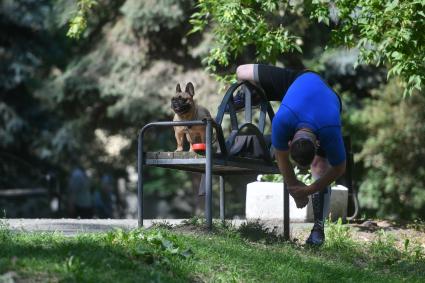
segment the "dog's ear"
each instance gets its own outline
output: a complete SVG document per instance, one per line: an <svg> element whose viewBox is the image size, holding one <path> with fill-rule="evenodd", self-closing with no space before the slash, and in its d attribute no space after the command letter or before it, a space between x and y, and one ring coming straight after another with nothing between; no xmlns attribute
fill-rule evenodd
<svg viewBox="0 0 425 283"><path fill-rule="evenodd" d="M182 92L181 89L179 82L176 86L176 93Z"/></svg>
<svg viewBox="0 0 425 283"><path fill-rule="evenodd" d="M190 81L186 86L185 92L191 94L189 95L194 96L194 87L192 83Z"/></svg>

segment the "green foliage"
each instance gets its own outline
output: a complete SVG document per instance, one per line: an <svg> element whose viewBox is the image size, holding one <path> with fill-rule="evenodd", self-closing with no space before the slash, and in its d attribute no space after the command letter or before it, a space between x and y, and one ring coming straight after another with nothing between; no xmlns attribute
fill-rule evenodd
<svg viewBox="0 0 425 283"><path fill-rule="evenodd" d="M291 34L287 28L277 22L272 20L277 13L283 13L296 10L293 6L279 4L280 1L241 1L237 0L229 1L222 1L212 0L210 1L199 1L197 5L197 11L193 13L190 21L193 26L191 33L203 31L208 27L212 32L215 38L214 44L211 48L208 55L204 60L207 70L213 73L217 73L220 69L232 66L234 60L244 52L249 47L254 47L257 61L263 61L274 63L281 54L296 50L301 52L300 46L296 42L297 37Z"/></svg>
<svg viewBox="0 0 425 283"><path fill-rule="evenodd" d="M253 242L241 237L229 237L229 233L210 233L182 230L183 232L155 229L138 229L129 231L117 230L105 233L84 233L74 237L67 237L57 233L13 232L10 237L0 242L0 275L13 269L20 281L24 280L81 282L131 282L138 281L161 282L259 282L267 281L272 282L350 281L357 282L422 282L425 263L423 257L414 257L410 251L422 249L412 240L399 250L397 261L392 260L390 264L386 264L386 259L377 255L392 254L395 243L383 237L372 240L370 244L356 240L352 247L342 246L338 249L331 249L326 246L318 249L308 249L301 245L280 241L276 239L265 245L263 240ZM265 229L262 225L252 224L252 231L263 233ZM339 237L346 235L338 226ZM233 231L234 227L229 226L228 230ZM269 237L264 232L263 237Z"/></svg>
<svg viewBox="0 0 425 283"><path fill-rule="evenodd" d="M365 242L360 242L355 237L356 231L347 225L343 225L340 218L337 223L326 223L326 240L325 244L318 253L325 257L329 257L329 255L342 261L353 261L369 270L384 268L390 268L399 273L412 273L421 269L420 265L424 262L424 249L417 239L404 238L400 238L400 233L391 233L384 230L378 230L375 234L374 238Z"/></svg>
<svg viewBox="0 0 425 283"><path fill-rule="evenodd" d="M165 220L163 221L155 221L152 223L152 227L156 229L171 230L173 227L173 225L167 221Z"/></svg>
<svg viewBox="0 0 425 283"><path fill-rule="evenodd" d="M3 147L13 146L16 141L16 136L20 134L27 126L25 121L17 114L15 110L4 102L0 102L0 146Z"/></svg>
<svg viewBox="0 0 425 283"><path fill-rule="evenodd" d="M240 235L239 231L236 227L231 220L226 220L224 221L213 219L211 232L206 226L206 221L204 215L200 216L194 216L188 219L182 221L181 225L177 226L178 229L181 228L185 230L195 231L205 233L212 233L215 235L219 235L223 237L233 238L237 238L239 239L241 235Z"/></svg>
<svg viewBox="0 0 425 283"><path fill-rule="evenodd" d="M97 0L78 0L78 10L75 16L70 20L69 24L69 28L67 34L68 37L72 38L79 39L84 31L86 30L87 26L87 20L88 14L91 10L91 9L97 5Z"/></svg>
<svg viewBox="0 0 425 283"><path fill-rule="evenodd" d="M401 256L400 251L396 248L395 244L396 240L392 235L387 234L384 230L380 230L377 234L376 240L372 242L370 246L372 256L378 261L381 261L386 264L392 264L398 260Z"/></svg>
<svg viewBox="0 0 425 283"><path fill-rule="evenodd" d="M74 237L66 237L59 233L11 233L10 237L0 241L0 275L9 270L16 270L20 278L36 278L41 281L92 282L130 282L141 279L153 281L157 280L169 282L181 282L186 275L176 270L176 264L187 263L192 259L193 255L190 249L186 248L187 244L174 234L160 229L152 229L148 230L137 230L127 231L117 230L106 233L80 234Z"/></svg>
<svg viewBox="0 0 425 283"><path fill-rule="evenodd" d="M418 241L412 243L409 238L404 239L404 243L402 252L406 261L415 262L423 260L425 257L425 251L421 244L417 242Z"/></svg>
<svg viewBox="0 0 425 283"><path fill-rule="evenodd" d="M359 184L360 202L364 209L375 212L381 217L406 218L413 219L424 215L425 199L424 183L425 169L422 160L425 153L423 145L425 141L425 128L424 124L425 116L422 110L425 105L424 96L416 95L404 100L400 94L402 91L393 80L390 84L373 92L373 97L364 101L364 107L352 112L349 116L345 116L348 128L352 129L351 134L358 139L360 152L355 155L355 159L365 170L361 172L364 176Z"/></svg>
<svg viewBox="0 0 425 283"><path fill-rule="evenodd" d="M5 219L1 218L0 219L0 242L8 240L11 236L11 233L9 225Z"/></svg>
<svg viewBox="0 0 425 283"><path fill-rule="evenodd" d="M298 168L299 167L294 167L294 172L298 180L302 181L304 184L308 185L312 184L313 181L312 176L310 170L306 173L301 172ZM259 180L265 182L276 182L280 183L283 182L283 178L282 174L267 174L265 175L259 175Z"/></svg>
<svg viewBox="0 0 425 283"><path fill-rule="evenodd" d="M283 182L283 178L282 174L267 174L265 175L259 175L259 180L263 182L275 182L279 183Z"/></svg>
<svg viewBox="0 0 425 283"><path fill-rule="evenodd" d="M339 217L336 223L331 222L330 220L326 222L325 229L326 235L326 241L325 243L327 248L338 250L341 249L348 249L353 248L354 244L352 237L352 232L349 226L342 224L342 219Z"/></svg>
<svg viewBox="0 0 425 283"><path fill-rule="evenodd" d="M188 219L183 220L182 224L185 225L198 226L205 225L205 218L203 217L198 216L194 216Z"/></svg>
<svg viewBox="0 0 425 283"><path fill-rule="evenodd" d="M170 264L174 257L178 257L185 259L192 256L192 251L187 248L183 248L182 242L178 238L177 236L162 229L153 229L151 230L133 230L129 232L118 230L108 233L105 238L106 242L107 243L112 246L126 248L129 257L134 257L148 264Z"/></svg>
<svg viewBox="0 0 425 283"><path fill-rule="evenodd" d="M341 46L354 47L360 49L359 63L363 63L388 66L388 77L400 76L405 87L404 95L411 95L415 89L420 91L425 81L425 36L423 32L425 28L425 1L397 0L380 1L370 0L341 0L337 1L319 0L313 0L313 9L312 16L332 27L334 44ZM331 18L333 24L328 23Z"/></svg>
<svg viewBox="0 0 425 283"><path fill-rule="evenodd" d="M188 20L192 2L188 1L154 1L78 1L49 1L26 1L10 1L0 4L0 13L5 16L0 26L9 32L0 35L1 62L0 71L0 97L0 188L20 186L26 180L24 186L38 186L39 182L30 177L26 165L24 171L15 159L23 160L42 172L49 170L54 171L59 180L60 192L65 193L69 169L77 162L93 173L93 179L107 171L115 177L127 178L127 168L136 166L137 134L141 127L151 121L171 120L170 99L174 92L176 83L194 82L197 94L209 94L215 91L215 82L203 72L200 62L188 59L188 46L196 47L197 41L184 41L183 37L188 31ZM148 170L145 189L148 196L165 197L170 204L178 192L179 201L190 203L191 199L184 197L191 189L190 176L183 172L174 173L163 169ZM146 136L146 150L175 150L175 139L171 127L165 130L150 131ZM69 17L83 13L88 26L77 41L68 39L64 33ZM204 105L209 104L213 113L218 95L196 95L197 101ZM125 142L112 155L106 148L113 146L115 137ZM131 178L127 186L130 190L136 185ZM4 152L16 157L5 161ZM182 212L172 207L172 214ZM142 27L136 24L146 19Z"/></svg>
<svg viewBox="0 0 425 283"><path fill-rule="evenodd" d="M230 66L232 61L245 52L251 47L255 48L257 60L274 64L279 56L296 50L301 52L301 48L297 41L302 35L289 32L287 22L282 22L281 18L287 18L289 14L303 14L329 26L333 29L333 45L351 48L356 47L360 52L357 62L378 65L386 65L388 69L388 77L401 77L404 87L404 95L410 95L415 90L420 90L425 80L425 37L423 31L425 27L425 2L421 0L412 1L408 0L379 1L371 0L341 0L337 1L321 0L289 1L285 3L278 1L242 1L238 0L228 1L211 0L209 1L198 1L197 10L192 16L193 32L204 31L208 26L214 35L216 44L211 49L208 56L204 59L208 70L213 73L219 72L221 68Z"/></svg>
<svg viewBox="0 0 425 283"><path fill-rule="evenodd" d="M67 280L71 280L76 282L80 282L84 280L84 276L83 276L86 266L86 264L78 258L76 258L72 255L71 255L62 262L62 264L57 264L56 267L57 270L63 270L66 275L65 278Z"/></svg>
<svg viewBox="0 0 425 283"><path fill-rule="evenodd" d="M190 4L190 0L162 0L158 1L154 0L143 1L133 0L129 0L122 6L121 10L132 27L139 35L143 36L165 30L172 30L183 24L187 19L186 13L188 4Z"/></svg>

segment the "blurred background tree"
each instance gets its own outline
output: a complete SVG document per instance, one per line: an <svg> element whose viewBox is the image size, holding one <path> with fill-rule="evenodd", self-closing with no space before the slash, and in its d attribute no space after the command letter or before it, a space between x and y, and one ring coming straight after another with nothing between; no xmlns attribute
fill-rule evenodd
<svg viewBox="0 0 425 283"><path fill-rule="evenodd" d="M132 197L135 189L136 137L139 129L150 121L171 120L170 98L174 93L176 83L193 82L196 88L196 97L201 104L213 106L212 113L219 98L216 94L217 84L203 71L197 52L202 52L202 48L196 49L201 41L196 35L189 43L185 37L190 28L188 21L193 2L186 1L97 1L96 5L78 6L76 1L2 1L0 7L2 32L0 36L1 76L1 101L0 105L1 129L0 156L13 155L13 159L9 157L3 157L1 174L2 188L31 187L37 186L33 177L22 184L22 175L27 175L16 162L17 158L26 162L41 175L51 170L56 172L65 196L68 175L77 162L89 171L94 181L106 173L111 174L116 178L125 178ZM165 199L167 203L177 203L166 211L175 214L175 209L187 216L191 213L192 197L185 197L193 193L189 175L179 172L170 174L165 170L153 169L148 171L149 181L146 188L154 199ZM68 23L78 13L78 8L93 8L87 20L87 26L78 41L67 38ZM172 131L150 133L149 137L153 142L151 148L174 150L175 143ZM154 206L150 211L157 216Z"/></svg>
<svg viewBox="0 0 425 283"><path fill-rule="evenodd" d="M21 166L6 155L30 164L38 176L48 171L55 171L63 191L74 160L79 161L98 179L105 171L117 178L124 178L130 193L134 197L137 130L150 121L169 120L173 117L168 105L176 83L194 82L197 101L209 106L213 115L222 96L221 86L232 80L236 66L241 63L260 62L295 68L311 68L320 72L342 96L344 103L344 131L352 136L356 162L356 183L359 188L363 211L373 215L406 219L424 216L423 151L422 141L425 137L421 124L422 88L424 80L424 1L324 0L261 1L257 0L212 1L168 0L154 1L119 0L40 1L26 0L19 1L3 0L0 4L0 46L0 129L1 187L34 186L35 178L29 173L22 174ZM148 173L147 189L153 200L164 199L150 208L150 217L189 216L193 211L196 187L186 173L151 169ZM234 184L229 190L230 215L244 215L244 190ZM174 146L172 132L150 132L150 149L172 150Z"/></svg>

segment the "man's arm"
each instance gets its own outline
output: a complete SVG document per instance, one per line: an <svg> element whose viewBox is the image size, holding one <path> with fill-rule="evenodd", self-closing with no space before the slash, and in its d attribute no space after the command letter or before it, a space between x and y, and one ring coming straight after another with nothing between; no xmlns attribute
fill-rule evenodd
<svg viewBox="0 0 425 283"><path fill-rule="evenodd" d="M326 187L328 186L343 174L344 174L346 167L346 161L336 166L333 166L328 169L325 174L318 179L312 184L307 188L308 194L312 194L321 191Z"/></svg>
<svg viewBox="0 0 425 283"><path fill-rule="evenodd" d="M307 196L303 196L299 197L296 196L291 192L296 191L303 191L307 186L302 182L297 179L293 169L293 167L289 159L289 151L276 150L275 152L276 158L278 165L280 171L283 176L284 180L288 187L288 190L291 194L295 201L297 207L300 208L304 207L308 204L308 200ZM300 190L301 187L303 190Z"/></svg>
<svg viewBox="0 0 425 283"><path fill-rule="evenodd" d="M345 148L341 131L340 127L330 127L325 129L322 129L319 138L321 145L326 153L326 157L328 166L328 170L322 170L324 171L319 173L317 177L319 177L309 188L310 194L317 192L322 190L333 182L345 172L346 164L346 155Z"/></svg>
<svg viewBox="0 0 425 283"><path fill-rule="evenodd" d="M328 186L338 178L345 172L346 166L346 161L336 166L331 167L327 170L325 174L318 179L312 184L306 187L302 185L300 186L297 185L289 187L289 191L294 198L299 198L307 196L321 191Z"/></svg>
<svg viewBox="0 0 425 283"><path fill-rule="evenodd" d="M292 165L289 159L289 152L288 150L284 151L275 149L275 152L277 163L280 171L284 178L285 183L290 187L293 186L301 185L302 183L297 179Z"/></svg>

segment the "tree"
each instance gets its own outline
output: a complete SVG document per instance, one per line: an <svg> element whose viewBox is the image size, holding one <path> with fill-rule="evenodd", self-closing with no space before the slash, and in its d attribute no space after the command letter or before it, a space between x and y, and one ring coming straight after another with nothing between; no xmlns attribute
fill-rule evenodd
<svg viewBox="0 0 425 283"><path fill-rule="evenodd" d="M355 159L361 174L358 180L360 202L363 208L381 217L401 218L405 219L423 217L425 210L425 167L423 162L425 137L425 114L422 110L425 106L425 96L417 95L404 99L400 95L401 90L394 80L388 84L372 91L372 97L364 99L361 108L354 106L359 103L353 100L344 102L352 109L344 116L345 126L355 139L356 154Z"/></svg>
<svg viewBox="0 0 425 283"><path fill-rule="evenodd" d="M388 77L399 76L405 88L404 94L410 94L415 90L420 91L425 80L425 36L423 32L425 28L425 0L396 0L390 1L368 0L311 0L288 1L266 0L199 0L197 6L197 10L192 16L191 22L194 26L191 32L197 32L210 28L214 35L216 44L205 59L208 70L215 72L221 68L227 68L230 62L240 55L251 45L256 49L256 60L275 63L277 56L287 52L300 51L300 34L292 34L284 20L292 15L303 14L327 25L333 30L333 46L354 47L360 50L358 63L384 65L388 67Z"/></svg>
<svg viewBox="0 0 425 283"><path fill-rule="evenodd" d="M132 0L102 0L90 8L87 20L87 26L77 41L65 36L71 16L79 13L75 1L61 0L23 1L3 1L0 5L0 28L9 32L0 34L0 152L0 189L38 185L28 171L27 163L45 173L50 170L58 173L61 183L65 184L74 159L78 161L93 173L94 178L107 172L117 177L127 178L129 190L136 189L131 169L136 165L137 135L142 126L151 121L171 120L170 98L174 95L176 82L185 83L192 81L195 85L196 98L201 104L210 105L212 113L219 97L216 93L217 83L204 72L197 54L190 53L200 45L200 36L193 36L189 41L184 38L190 28L189 20L192 2L187 0L142 1ZM188 215L190 197L181 197L193 193L187 173L154 168L147 170L146 194L156 195L155 201L166 198L178 216ZM166 131L150 131L146 137L146 143L150 150L172 150L176 147L171 128ZM173 201L176 196L181 199Z"/></svg>

